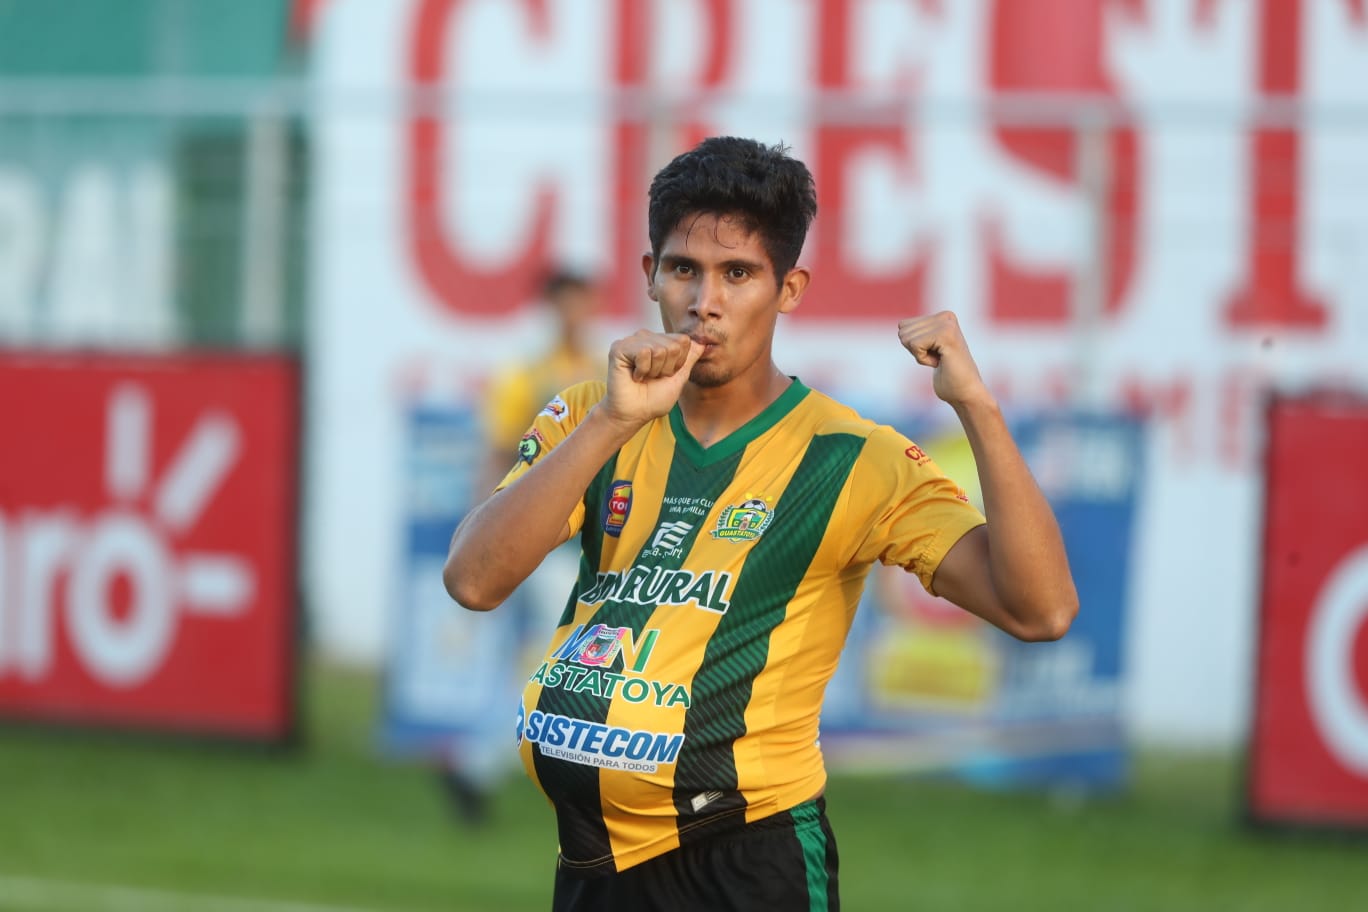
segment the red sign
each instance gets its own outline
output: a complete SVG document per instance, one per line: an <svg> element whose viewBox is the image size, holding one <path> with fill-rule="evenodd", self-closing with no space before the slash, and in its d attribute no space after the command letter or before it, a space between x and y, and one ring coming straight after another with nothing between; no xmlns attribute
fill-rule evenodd
<svg viewBox="0 0 1368 912"><path fill-rule="evenodd" d="M298 433L298 367L292 358L272 356L121 356L10 353L0 356L0 432L4 440L0 469L0 713L11 718L133 727L266 739L284 738L292 726Z"/></svg>
<svg viewBox="0 0 1368 912"><path fill-rule="evenodd" d="M1368 477L1362 462L1368 451L1368 402L1322 396L1274 401L1269 416L1263 591L1252 732L1248 799L1252 816L1261 821L1368 828Z"/></svg>

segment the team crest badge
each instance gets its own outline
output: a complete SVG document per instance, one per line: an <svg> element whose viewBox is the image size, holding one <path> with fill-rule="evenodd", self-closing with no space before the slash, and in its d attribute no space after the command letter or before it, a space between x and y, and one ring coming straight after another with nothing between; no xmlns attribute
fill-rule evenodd
<svg viewBox="0 0 1368 912"><path fill-rule="evenodd" d="M773 521L773 511L763 498L748 498L739 505L729 505L722 512L712 533L715 538L729 541L748 542L758 539Z"/></svg>
<svg viewBox="0 0 1368 912"><path fill-rule="evenodd" d="M522 437L519 443L518 452L519 459L530 466L540 454L543 448L544 439L540 432L534 428Z"/></svg>
<svg viewBox="0 0 1368 912"><path fill-rule="evenodd" d="M605 534L616 537L620 535L629 515L632 502L632 483L628 481L614 481L610 486L602 510L602 527Z"/></svg>

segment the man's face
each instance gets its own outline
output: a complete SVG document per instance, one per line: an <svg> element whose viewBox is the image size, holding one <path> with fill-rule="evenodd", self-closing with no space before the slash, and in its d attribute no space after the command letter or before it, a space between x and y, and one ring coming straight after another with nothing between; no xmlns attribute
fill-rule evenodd
<svg viewBox="0 0 1368 912"><path fill-rule="evenodd" d="M589 286L571 285L558 291L549 302L558 317L561 324L567 333L577 332L589 324L595 317L599 309L599 299L595 289Z"/></svg>
<svg viewBox="0 0 1368 912"><path fill-rule="evenodd" d="M719 387L740 376L770 371L772 339L778 315L795 309L808 280L807 270L796 267L778 281L760 236L732 216L694 213L682 219L662 242L657 263L648 253L643 259L650 298L659 304L664 331L687 334L706 347L690 374L691 382L704 387Z"/></svg>

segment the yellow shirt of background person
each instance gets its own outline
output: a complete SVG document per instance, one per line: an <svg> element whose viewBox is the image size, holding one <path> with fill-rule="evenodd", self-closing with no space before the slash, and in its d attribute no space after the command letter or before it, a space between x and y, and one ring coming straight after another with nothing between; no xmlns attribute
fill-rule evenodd
<svg viewBox="0 0 1368 912"><path fill-rule="evenodd" d="M604 377L605 363L602 351L588 349L590 328L599 305L597 291L589 278L566 271L555 271L547 277L541 290L541 298L555 322L555 340L550 351L525 362L505 366L492 379L485 399L483 419L489 458L484 492L490 490L507 471L510 461L518 457L520 440L528 433L534 418L561 390L580 382Z"/></svg>
<svg viewBox="0 0 1368 912"><path fill-rule="evenodd" d="M485 422L488 444L504 470L517 453L519 441L528 431L536 414L562 390L579 382L602 377L604 360L601 355L561 346L548 355L532 362L504 367L491 381L486 400Z"/></svg>

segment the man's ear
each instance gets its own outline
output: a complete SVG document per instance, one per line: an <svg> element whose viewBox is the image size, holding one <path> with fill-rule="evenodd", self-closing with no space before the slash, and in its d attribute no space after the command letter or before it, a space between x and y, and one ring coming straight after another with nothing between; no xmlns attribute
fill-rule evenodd
<svg viewBox="0 0 1368 912"><path fill-rule="evenodd" d="M647 293L649 298L653 301L658 301L654 283L655 263L653 256L649 253L645 253L642 257L642 266L647 282Z"/></svg>
<svg viewBox="0 0 1368 912"><path fill-rule="evenodd" d="M798 307L811 279L811 272L806 267L794 267L788 271L783 280L780 289L781 297L778 309L780 313L790 313Z"/></svg>

